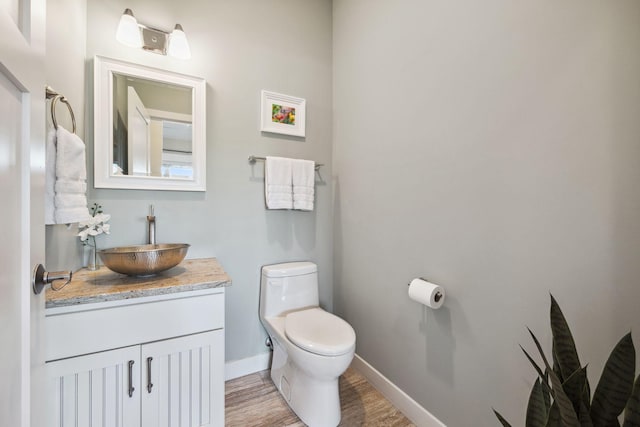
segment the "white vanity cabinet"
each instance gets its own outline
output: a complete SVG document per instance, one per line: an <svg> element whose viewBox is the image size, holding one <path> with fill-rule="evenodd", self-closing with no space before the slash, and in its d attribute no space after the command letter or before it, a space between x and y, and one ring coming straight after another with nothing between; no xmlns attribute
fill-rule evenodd
<svg viewBox="0 0 640 427"><path fill-rule="evenodd" d="M45 310L47 375L48 379L48 427L160 427L164 426L189 427L199 426L224 427L224 284L213 288L189 287L178 292L174 289L136 297L70 305L58 304Z"/></svg>
<svg viewBox="0 0 640 427"><path fill-rule="evenodd" d="M47 372L53 387L48 394L52 410L47 418L50 426L109 426L118 427L140 425L140 404L139 391L140 387L139 360L140 350L138 345L115 350L108 351L51 362L46 365ZM128 394L129 386L133 387L135 391L131 398ZM130 362L132 370L131 384L128 383Z"/></svg>
<svg viewBox="0 0 640 427"><path fill-rule="evenodd" d="M224 373L219 368L224 366L224 356L219 351L224 345L224 336L221 330L198 334L142 345L141 352L142 385L140 390L142 403L142 426L224 426ZM215 407L221 403L222 408Z"/></svg>
<svg viewBox="0 0 640 427"><path fill-rule="evenodd" d="M81 426L112 426L117 427L140 426L146 427L173 426L224 426L224 409L215 407L224 391L216 389L216 384L223 383L224 374L215 371L225 363L219 350L224 344L224 333L218 330L135 346L50 362L47 366L54 389L51 397L54 403L54 410L51 425L56 427Z"/></svg>

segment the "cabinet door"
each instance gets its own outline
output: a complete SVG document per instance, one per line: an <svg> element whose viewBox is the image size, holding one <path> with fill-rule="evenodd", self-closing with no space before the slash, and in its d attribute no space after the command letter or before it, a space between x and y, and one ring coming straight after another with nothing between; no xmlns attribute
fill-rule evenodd
<svg viewBox="0 0 640 427"><path fill-rule="evenodd" d="M48 395L54 400L55 410L54 415L48 417L48 425L52 427L135 427L140 425L140 345L46 363L46 369L49 380L49 386L53 388Z"/></svg>
<svg viewBox="0 0 640 427"><path fill-rule="evenodd" d="M221 329L142 345L141 357L142 367L142 414L143 426L156 427L186 427L201 426L224 427L224 333Z"/></svg>

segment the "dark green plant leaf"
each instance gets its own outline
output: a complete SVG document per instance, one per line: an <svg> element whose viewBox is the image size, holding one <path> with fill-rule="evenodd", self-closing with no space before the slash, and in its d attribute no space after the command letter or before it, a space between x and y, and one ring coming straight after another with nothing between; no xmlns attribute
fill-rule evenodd
<svg viewBox="0 0 640 427"><path fill-rule="evenodd" d="M591 419L589 411L584 401L580 401L579 415L579 419L581 427L593 427L593 423Z"/></svg>
<svg viewBox="0 0 640 427"><path fill-rule="evenodd" d="M616 422L618 417L624 409L628 399L632 392L635 368L635 351L630 332L618 342L610 355L606 363L602 374L594 394L590 413L595 427L608 427Z"/></svg>
<svg viewBox="0 0 640 427"><path fill-rule="evenodd" d="M575 372L581 368L581 366L572 334L564 316L558 304L552 294L551 296L550 321L553 338L553 345L554 361L557 361L561 374L561 380L565 380Z"/></svg>
<svg viewBox="0 0 640 427"><path fill-rule="evenodd" d="M550 387L548 385L548 372L545 370L544 382L542 383L546 386L544 387L543 388L543 395L545 403L546 409L547 407L547 413L550 409L551 405Z"/></svg>
<svg viewBox="0 0 640 427"><path fill-rule="evenodd" d="M625 410L625 417L623 427L635 427L640 426L640 374L636 379L631 396L628 401Z"/></svg>
<svg viewBox="0 0 640 427"><path fill-rule="evenodd" d="M576 371L563 382L562 387L566 394L573 404L574 409L579 415L581 408L581 404L584 405L583 398L586 385L587 377L586 367Z"/></svg>
<svg viewBox="0 0 640 427"><path fill-rule="evenodd" d="M544 379L544 374L542 370L539 366L522 346L520 344L520 347L534 368L537 372L540 378Z"/></svg>
<svg viewBox="0 0 640 427"><path fill-rule="evenodd" d="M545 403L542 383L540 379L536 379L531 391L528 403L526 417L526 427L544 427L548 416L548 410Z"/></svg>
<svg viewBox="0 0 640 427"><path fill-rule="evenodd" d="M555 347L555 340L552 340L552 359L553 363L552 368L553 370L560 379L563 383L565 379L562 375L562 374L557 357Z"/></svg>
<svg viewBox="0 0 640 427"><path fill-rule="evenodd" d="M558 304L553 295L550 295L551 299L550 318L553 337L552 350L553 362L554 360L553 370L564 384L567 379L581 368L579 358L573 337L567 322ZM590 404L591 396L590 388L587 375L583 378L585 382L584 387L580 386L583 390L582 400L588 411L592 405ZM580 405L578 400L575 395L569 395L570 398L574 404L574 408L577 413L580 413Z"/></svg>
<svg viewBox="0 0 640 427"><path fill-rule="evenodd" d="M504 418L501 414L494 409L493 410L496 416L501 423L503 427L512 427Z"/></svg>
<svg viewBox="0 0 640 427"><path fill-rule="evenodd" d="M551 392L551 388L548 382L548 376L545 369L545 374L539 366L522 346L520 346L521 349L534 368L537 372L543 384L543 386L547 393ZM549 406L548 404L547 407Z"/></svg>
<svg viewBox="0 0 640 427"><path fill-rule="evenodd" d="M530 334L542 358L550 378L552 387L552 395L554 399L554 404L557 404L561 420L565 427L580 427L578 417L571 401L563 390L561 381L551 368L538 340L531 330L529 329Z"/></svg>
<svg viewBox="0 0 640 427"><path fill-rule="evenodd" d="M562 422L560 416L560 412L559 412L557 404L554 402L551 406L548 414L548 418L545 427L562 427Z"/></svg>
<svg viewBox="0 0 640 427"><path fill-rule="evenodd" d="M587 377L585 385L585 389L583 395L583 401L585 404L587 410L590 411L591 409L591 391L589 382ZM586 365L585 368L586 370Z"/></svg>

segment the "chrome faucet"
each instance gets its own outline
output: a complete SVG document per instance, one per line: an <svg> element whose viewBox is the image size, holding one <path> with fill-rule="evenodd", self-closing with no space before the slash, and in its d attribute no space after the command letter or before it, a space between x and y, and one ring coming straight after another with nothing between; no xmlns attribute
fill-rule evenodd
<svg viewBox="0 0 640 427"><path fill-rule="evenodd" d="M150 214L145 218L147 218L148 230L148 244L150 244L155 245L156 243L155 223L154 206L150 204Z"/></svg>

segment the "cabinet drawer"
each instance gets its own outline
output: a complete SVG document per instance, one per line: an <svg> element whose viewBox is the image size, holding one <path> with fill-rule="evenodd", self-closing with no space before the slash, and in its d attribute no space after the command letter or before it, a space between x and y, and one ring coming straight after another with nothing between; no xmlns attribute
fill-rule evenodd
<svg viewBox="0 0 640 427"><path fill-rule="evenodd" d="M46 338L46 361L54 360L143 343L224 328L224 292L212 294L149 302L142 298L127 305L94 309L63 314L45 315Z"/></svg>

